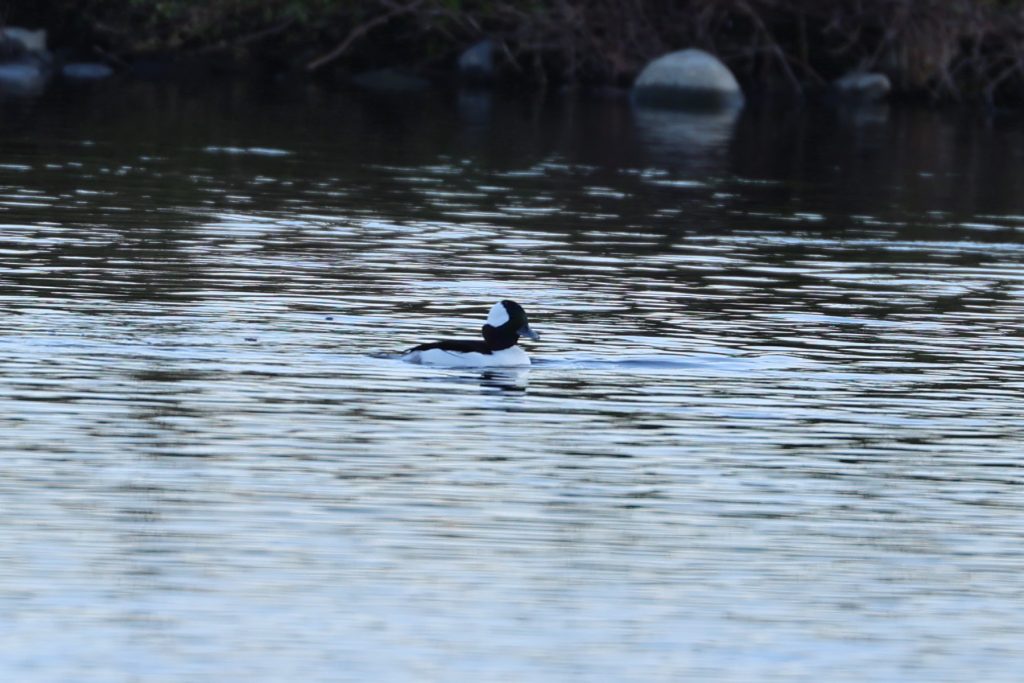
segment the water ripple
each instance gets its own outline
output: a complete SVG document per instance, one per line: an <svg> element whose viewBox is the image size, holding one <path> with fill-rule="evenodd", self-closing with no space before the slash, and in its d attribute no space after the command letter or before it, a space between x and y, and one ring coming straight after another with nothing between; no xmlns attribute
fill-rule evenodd
<svg viewBox="0 0 1024 683"><path fill-rule="evenodd" d="M0 600L13 632L0 663L17 680L637 680L1010 680L1021 667L1022 453L1024 239L1007 150L1020 142L1015 131L984 130L1001 172L963 188L940 151L960 139L944 123L929 120L864 129L757 129L757 118L699 120L605 110L599 126L612 151L565 133L560 117L500 109L502 135L478 140L428 103L411 120L379 103L334 102L320 107L257 107L253 116L143 90L140 104L79 121L39 105L40 145L9 135L0 177L0 302L7 324L0 334L0 503L5 511ZM526 345L535 363L528 369L479 371L410 366L388 354L428 339L477 336L490 304L502 297L523 303L543 341Z"/></svg>

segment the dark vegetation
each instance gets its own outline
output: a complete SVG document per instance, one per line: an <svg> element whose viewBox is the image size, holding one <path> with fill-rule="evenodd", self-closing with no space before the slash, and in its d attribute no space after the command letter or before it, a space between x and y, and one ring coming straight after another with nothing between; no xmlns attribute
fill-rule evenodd
<svg viewBox="0 0 1024 683"><path fill-rule="evenodd" d="M65 46L79 57L99 57L122 67L155 56L180 63L212 63L225 70L240 69L328 77L370 67L401 66L426 75L448 73L461 50L484 36L496 40L500 77L533 84L627 85L649 59L676 48L697 46L717 54L733 69L747 90L800 93L823 86L853 68L882 72L891 77L897 95L943 101L1024 102L1024 0L263 0L40 0L8 4L4 19L8 24L48 28L51 46Z"/></svg>

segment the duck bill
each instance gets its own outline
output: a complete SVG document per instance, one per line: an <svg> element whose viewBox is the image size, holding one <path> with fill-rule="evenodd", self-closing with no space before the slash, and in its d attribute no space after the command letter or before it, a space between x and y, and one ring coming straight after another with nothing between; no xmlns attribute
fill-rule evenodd
<svg viewBox="0 0 1024 683"><path fill-rule="evenodd" d="M526 337L533 340L540 340L540 335L531 329L529 325L525 325L517 331L518 336Z"/></svg>

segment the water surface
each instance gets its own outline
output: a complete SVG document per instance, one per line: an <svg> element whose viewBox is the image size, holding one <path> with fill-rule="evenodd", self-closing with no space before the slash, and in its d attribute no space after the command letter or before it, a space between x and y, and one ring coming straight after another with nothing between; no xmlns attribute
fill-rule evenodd
<svg viewBox="0 0 1024 683"><path fill-rule="evenodd" d="M748 111L736 120L633 111L623 102L519 101L439 94L410 103L323 93L120 85L5 106L0 142L0 434L2 671L17 681L326 681L1015 680L1024 663L1024 532L1022 296L1024 292L1024 129L1014 121L897 109ZM530 370L486 372L419 367L376 356L434 338L475 335L492 302L519 300L541 334Z"/></svg>

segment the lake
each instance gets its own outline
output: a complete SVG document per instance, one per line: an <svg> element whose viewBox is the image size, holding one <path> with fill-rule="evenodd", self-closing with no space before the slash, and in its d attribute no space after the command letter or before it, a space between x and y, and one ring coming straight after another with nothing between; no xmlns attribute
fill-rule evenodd
<svg viewBox="0 0 1024 683"><path fill-rule="evenodd" d="M96 89L54 91L36 102L2 102L0 137L0 511L0 672L18 682L367 681L1017 681L1024 666L1024 327L1024 126L1018 116L904 108L750 107L737 117L633 109L627 100L442 93L384 98L292 86L114 84ZM534 363L522 370L452 370L406 364L388 354L440 337L475 337L495 300L521 302L541 340L523 343Z"/></svg>

